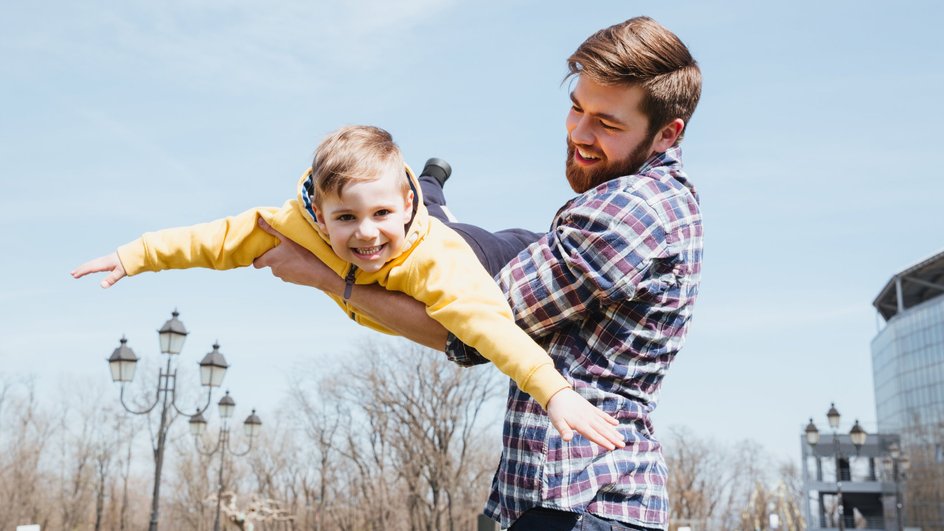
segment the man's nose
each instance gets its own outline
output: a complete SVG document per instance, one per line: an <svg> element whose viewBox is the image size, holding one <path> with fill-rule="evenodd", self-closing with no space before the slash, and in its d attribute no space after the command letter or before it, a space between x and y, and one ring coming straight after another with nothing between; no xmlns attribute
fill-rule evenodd
<svg viewBox="0 0 944 531"><path fill-rule="evenodd" d="M595 140L587 116L580 116L574 118L569 134L571 141L576 144L587 145L592 145Z"/></svg>

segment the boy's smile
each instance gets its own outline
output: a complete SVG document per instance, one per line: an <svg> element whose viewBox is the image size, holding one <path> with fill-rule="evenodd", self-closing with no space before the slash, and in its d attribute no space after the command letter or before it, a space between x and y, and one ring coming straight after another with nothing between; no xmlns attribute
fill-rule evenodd
<svg viewBox="0 0 944 531"><path fill-rule="evenodd" d="M404 192L402 182L405 177L402 168L397 171L386 171L374 179L353 181L346 185L338 196L330 195L321 198L320 207L314 206L321 229L327 233L331 247L339 257L368 272L376 272L388 261L402 253L405 239L405 226L410 220L412 212L413 191Z"/></svg>

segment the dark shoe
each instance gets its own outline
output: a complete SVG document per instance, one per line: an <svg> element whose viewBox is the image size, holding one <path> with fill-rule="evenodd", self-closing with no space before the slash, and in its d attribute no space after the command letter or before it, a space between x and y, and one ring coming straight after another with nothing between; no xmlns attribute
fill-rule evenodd
<svg viewBox="0 0 944 531"><path fill-rule="evenodd" d="M425 176L433 177L442 187L451 175L451 167L445 160L437 158L430 158L426 163L420 177Z"/></svg>

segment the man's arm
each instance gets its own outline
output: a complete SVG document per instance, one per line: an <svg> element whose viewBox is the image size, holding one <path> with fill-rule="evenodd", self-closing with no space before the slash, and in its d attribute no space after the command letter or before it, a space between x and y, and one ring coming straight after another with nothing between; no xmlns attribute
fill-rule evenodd
<svg viewBox="0 0 944 531"><path fill-rule="evenodd" d="M628 300L634 298L636 286L651 260L664 252L665 238L661 224L651 207L639 198L629 195L620 195L617 202L606 196L590 198L571 206L556 219L551 231L510 262L498 275L499 285L508 298L518 325L533 338L543 337L572 322L583 318L588 308L618 300ZM462 364L480 363L483 356L450 334L447 338L446 356Z"/></svg>
<svg viewBox="0 0 944 531"><path fill-rule="evenodd" d="M664 254L666 241L661 223L652 208L639 198L629 195L622 195L617 202L605 196L589 199L570 208L559 220L548 234L507 265L499 274L498 281L501 288L506 293L518 324L532 337L541 337L574 320L582 320L588 309L634 298L638 284L653 259Z"/></svg>
<svg viewBox="0 0 944 531"><path fill-rule="evenodd" d="M404 337L434 350L443 351L446 343L447 331L442 325L428 316L424 304L405 294L388 290L377 284L354 286L348 302L371 319ZM279 239L281 243L252 262L255 268L270 267L273 275L286 282L312 287L342 297L346 282L309 251L278 232L260 218L259 225L264 231Z"/></svg>
<svg viewBox="0 0 944 531"><path fill-rule="evenodd" d="M378 285L358 285L352 292L349 302L377 322L407 338L435 350L444 351L448 331L443 326L428 316L424 304L400 292L389 291ZM570 388L565 388L553 394L547 402L546 410L553 426L557 429L565 441L571 440L576 432L608 450L626 446L622 436L616 428L618 421L594 406ZM271 228L264 220L259 219L259 227L281 241L277 246L258 258L253 263L256 268L270 267L274 275L284 281L307 286L338 295L344 294L345 282L314 255L288 238Z"/></svg>

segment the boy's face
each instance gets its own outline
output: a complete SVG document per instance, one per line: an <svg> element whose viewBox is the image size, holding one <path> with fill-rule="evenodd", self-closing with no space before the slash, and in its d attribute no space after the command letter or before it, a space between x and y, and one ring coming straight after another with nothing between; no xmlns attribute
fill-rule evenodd
<svg viewBox="0 0 944 531"><path fill-rule="evenodd" d="M357 181L347 184L339 196L330 195L322 198L320 207L314 206L321 229L328 234L331 247L338 256L365 271L376 272L388 261L402 253L405 240L405 226L410 220L412 213L413 191L403 192L402 183L404 169L398 171L386 171L374 180Z"/></svg>

